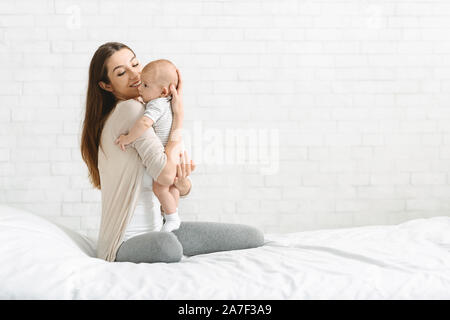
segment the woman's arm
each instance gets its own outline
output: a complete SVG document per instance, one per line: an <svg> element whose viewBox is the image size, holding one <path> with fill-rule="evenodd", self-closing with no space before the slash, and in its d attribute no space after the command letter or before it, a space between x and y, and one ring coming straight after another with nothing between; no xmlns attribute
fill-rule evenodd
<svg viewBox="0 0 450 320"><path fill-rule="evenodd" d="M126 146L126 149L130 148L134 148L138 154L141 161L149 175L155 180L162 184L167 185L172 184L175 177L176 165L174 156L165 153L164 147L160 139L157 136L152 126L132 143ZM117 104L114 111L114 116L117 120L112 128L114 141L122 134L127 134L136 122L143 116L144 108L142 104L135 100L131 99ZM170 170L173 170L173 176L170 181Z"/></svg>
<svg viewBox="0 0 450 320"><path fill-rule="evenodd" d="M160 184L168 186L172 185L176 176L176 168L178 161L178 156L181 151L181 133L183 122L184 115L179 113L174 112L171 131L168 141L165 148L165 153L167 156L167 161L166 165L159 175L157 180Z"/></svg>
<svg viewBox="0 0 450 320"><path fill-rule="evenodd" d="M170 86L172 97L171 104L173 115L172 126L168 141L165 148L165 152L167 156L167 162L166 167L162 171L157 181L163 185L172 185L176 176L178 159L181 152L181 148L182 132L184 116L184 109L182 97L183 83L179 70L176 69L178 76L178 85L177 89L172 83Z"/></svg>
<svg viewBox="0 0 450 320"><path fill-rule="evenodd" d="M131 143L139 137L147 130L153 125L153 120L149 118L146 116L142 116L133 126L130 130L128 134L124 135L122 134L114 143L119 144L120 148L124 151L125 151L125 146Z"/></svg>

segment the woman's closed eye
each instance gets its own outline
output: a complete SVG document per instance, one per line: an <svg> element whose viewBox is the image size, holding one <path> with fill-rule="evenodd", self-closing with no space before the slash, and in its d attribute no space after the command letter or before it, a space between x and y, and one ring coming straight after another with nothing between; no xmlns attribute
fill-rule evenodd
<svg viewBox="0 0 450 320"><path fill-rule="evenodd" d="M119 77L125 74L126 70L123 71L117 74L118 77L119 75ZM133 65L132 66L132 67L136 68L135 67L139 66L139 62L138 62Z"/></svg>

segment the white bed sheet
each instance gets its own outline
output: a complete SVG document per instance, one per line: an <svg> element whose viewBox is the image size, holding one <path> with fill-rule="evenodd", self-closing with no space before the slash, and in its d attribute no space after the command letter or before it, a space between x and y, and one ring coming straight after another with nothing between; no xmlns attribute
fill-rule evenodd
<svg viewBox="0 0 450 320"><path fill-rule="evenodd" d="M445 216L413 220L394 226L371 226L280 234L265 234L265 245L259 248L213 253L184 258L178 263L156 263L152 264L110 263L94 257L93 244L83 237L68 230L64 230L42 218L22 210L0 205L0 299L275 299L450 299L450 217Z"/></svg>

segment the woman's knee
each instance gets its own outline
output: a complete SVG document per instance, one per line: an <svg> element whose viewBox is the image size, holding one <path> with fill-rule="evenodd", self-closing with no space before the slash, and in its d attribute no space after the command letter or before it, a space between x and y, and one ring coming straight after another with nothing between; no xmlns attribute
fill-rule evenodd
<svg viewBox="0 0 450 320"><path fill-rule="evenodd" d="M164 262L166 263L179 262L183 255L183 247L174 234L165 232L150 232L133 237L124 242L120 247L116 255L116 262L149 263Z"/></svg>

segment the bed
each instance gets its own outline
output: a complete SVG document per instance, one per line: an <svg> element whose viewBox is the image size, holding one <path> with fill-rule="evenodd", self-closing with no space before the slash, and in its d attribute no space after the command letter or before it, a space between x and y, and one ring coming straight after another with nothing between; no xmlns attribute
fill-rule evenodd
<svg viewBox="0 0 450 320"><path fill-rule="evenodd" d="M282 234L265 234L265 245L258 248L212 253L183 258L179 263L136 264L125 262L109 263L95 257L95 242L77 233L49 221L30 212L0 204L0 299L256 299L450 299L450 217L444 216L412 220L396 225L385 225L311 231Z"/></svg>

